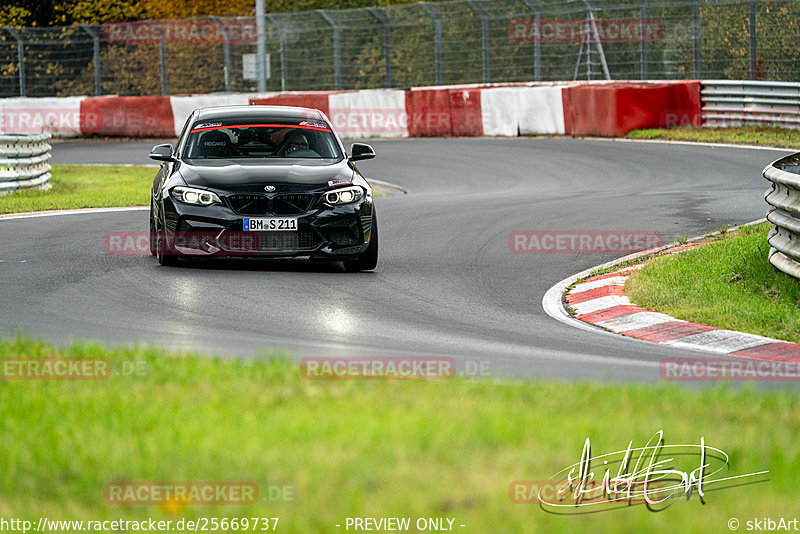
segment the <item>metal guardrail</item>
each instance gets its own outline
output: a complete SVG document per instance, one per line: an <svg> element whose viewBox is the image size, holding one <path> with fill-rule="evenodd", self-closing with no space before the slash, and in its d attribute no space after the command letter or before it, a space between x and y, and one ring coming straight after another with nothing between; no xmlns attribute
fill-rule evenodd
<svg viewBox="0 0 800 534"><path fill-rule="evenodd" d="M763 175L766 179L772 182L772 187L765 193L765 199L772 207L767 216L767 220L774 225L767 238L770 245L769 260L772 265L783 272L796 278L800 278L800 152L778 160L764 168Z"/></svg>
<svg viewBox="0 0 800 534"><path fill-rule="evenodd" d="M49 163L51 146L47 141L51 138L51 134L47 133L34 134L0 135L0 196L19 189L34 188L47 189L51 187L48 182L51 177Z"/></svg>
<svg viewBox="0 0 800 534"><path fill-rule="evenodd" d="M718 80L703 80L701 87L701 116L703 126L718 127L725 127L746 125L771 126L786 128L800 128L800 83Z"/></svg>

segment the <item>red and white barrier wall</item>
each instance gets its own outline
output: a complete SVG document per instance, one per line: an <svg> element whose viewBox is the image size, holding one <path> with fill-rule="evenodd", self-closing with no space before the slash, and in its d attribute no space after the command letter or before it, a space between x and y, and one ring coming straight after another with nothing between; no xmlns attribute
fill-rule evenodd
<svg viewBox="0 0 800 534"><path fill-rule="evenodd" d="M344 138L472 136L562 135L585 136L621 136L634 129L663 127L700 123L700 81L656 83L592 82L561 84L512 84L501 86L474 85L414 88L406 90L384 89L336 92L332 91L175 96L124 97L22 98L0 99L0 133L29 133L46 131L58 136L92 135L138 137L173 137L179 134L191 111L198 108L231 105L290 105L321 109Z"/></svg>
<svg viewBox="0 0 800 534"><path fill-rule="evenodd" d="M49 132L55 136L76 136L81 134L81 103L85 97L69 97L67 98L12 98L0 99L0 133L36 133Z"/></svg>

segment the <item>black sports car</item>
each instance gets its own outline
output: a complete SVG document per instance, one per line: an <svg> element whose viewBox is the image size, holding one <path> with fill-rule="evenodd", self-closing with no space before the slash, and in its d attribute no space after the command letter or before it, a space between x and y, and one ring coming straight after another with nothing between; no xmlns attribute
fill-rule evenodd
<svg viewBox="0 0 800 534"><path fill-rule="evenodd" d="M275 106L232 106L195 110L188 119L175 147L165 144L153 147L150 157L163 163L153 183L150 215L151 251L162 265L174 265L180 257L225 256L308 256L311 260L342 261L347 271L373 270L378 261L378 231L371 186L355 166L355 161L373 158L376 154L368 144L353 143L349 157L325 114L315 109Z"/></svg>

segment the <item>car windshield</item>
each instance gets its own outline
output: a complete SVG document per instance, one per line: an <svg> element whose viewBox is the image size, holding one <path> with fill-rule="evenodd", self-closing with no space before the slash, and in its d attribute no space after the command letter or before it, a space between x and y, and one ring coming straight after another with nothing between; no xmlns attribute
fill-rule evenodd
<svg viewBox="0 0 800 534"><path fill-rule="evenodd" d="M236 159L240 158L269 159L289 159L330 160L339 161L342 157L340 149L332 131L325 122L308 120L288 121L284 119L267 124L250 124L245 121L233 121L229 124L205 121L194 123L184 150L185 159Z"/></svg>

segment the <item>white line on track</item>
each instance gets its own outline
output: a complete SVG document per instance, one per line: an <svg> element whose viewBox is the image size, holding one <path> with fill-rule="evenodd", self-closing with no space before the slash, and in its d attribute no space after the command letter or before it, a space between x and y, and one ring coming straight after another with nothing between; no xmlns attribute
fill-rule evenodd
<svg viewBox="0 0 800 534"><path fill-rule="evenodd" d="M6 220L56 216L67 215L74 215L100 213L126 212L129 211L145 211L149 209L147 206L136 206L134 207L121 207L99 208L90 208L69 210L57 211L32 212L28 213L0 215L0 221Z"/></svg>
<svg viewBox="0 0 800 534"><path fill-rule="evenodd" d="M731 144L727 143L716 143L692 141L685 141L658 139L641 139L619 138L606 138L584 137L579 137L575 139L594 141L636 143L650 143L696 146L716 148L714 147L773 151L781 151L793 154L797 150L788 148L782 147Z"/></svg>

